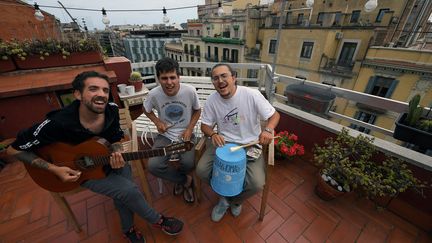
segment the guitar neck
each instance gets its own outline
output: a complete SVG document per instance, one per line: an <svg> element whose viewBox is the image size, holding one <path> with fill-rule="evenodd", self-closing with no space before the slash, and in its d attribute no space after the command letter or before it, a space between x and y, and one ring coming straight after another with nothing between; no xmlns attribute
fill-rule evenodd
<svg viewBox="0 0 432 243"><path fill-rule="evenodd" d="M124 160L127 161L143 159L153 157L166 155L167 153L165 148L161 148L157 149L153 149L140 151L132 152L121 153ZM105 165L110 163L110 156L93 156L91 158L94 164L94 166L100 166Z"/></svg>

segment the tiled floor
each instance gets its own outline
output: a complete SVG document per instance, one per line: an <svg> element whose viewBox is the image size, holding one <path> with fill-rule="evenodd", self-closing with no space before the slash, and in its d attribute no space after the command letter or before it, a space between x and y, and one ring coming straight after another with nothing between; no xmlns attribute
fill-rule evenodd
<svg viewBox="0 0 432 243"><path fill-rule="evenodd" d="M303 161L299 160L277 165L274 170L266 215L263 222L258 221L260 198L259 194L251 198L244 204L242 215L236 219L228 213L220 223L214 223L209 219L212 206L217 202L217 196L205 185L203 202L198 206L185 204L181 198L172 196L172 186L166 182L163 195L157 192L157 181L149 174L149 180L154 197L154 207L167 215L173 215L185 221L185 227L181 235L174 237L165 235L158 229L151 228L142 220L136 219L137 225L143 232L148 242L273 242L432 242L432 237L418 228L385 210L376 210L371 202L351 195L329 202L322 201L313 193L316 169ZM110 199L85 191L67 198L85 232L77 234L51 198L50 194L34 184L21 163L14 163L8 165L0 174L0 242L59 242L63 243L76 242L125 242L121 235L118 216Z"/></svg>

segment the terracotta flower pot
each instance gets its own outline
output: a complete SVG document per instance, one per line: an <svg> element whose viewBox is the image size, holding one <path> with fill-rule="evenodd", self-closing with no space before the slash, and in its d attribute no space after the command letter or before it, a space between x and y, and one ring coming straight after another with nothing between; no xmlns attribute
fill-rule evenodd
<svg viewBox="0 0 432 243"><path fill-rule="evenodd" d="M14 63L11 58L6 59L8 60L4 60L0 59L0 73L7 72L11 71L16 70L16 67Z"/></svg>
<svg viewBox="0 0 432 243"><path fill-rule="evenodd" d="M142 81L140 82L132 82L129 84L134 85L135 89L135 92L138 92L142 90L143 85Z"/></svg>
<svg viewBox="0 0 432 243"><path fill-rule="evenodd" d="M43 58L45 59L41 61L40 56L29 56L24 60L14 57L16 63L18 68L23 70L32 69L44 68L65 66L80 65L86 64L99 63L103 61L102 55L98 52L95 51L91 52L75 52L70 54L67 58L63 58L61 54L52 54Z"/></svg>
<svg viewBox="0 0 432 243"><path fill-rule="evenodd" d="M332 186L327 183L321 176L321 172L317 174L318 179L317 180L317 184L315 188L315 193L322 199L326 201L332 200L345 194L345 192L343 192L339 191Z"/></svg>

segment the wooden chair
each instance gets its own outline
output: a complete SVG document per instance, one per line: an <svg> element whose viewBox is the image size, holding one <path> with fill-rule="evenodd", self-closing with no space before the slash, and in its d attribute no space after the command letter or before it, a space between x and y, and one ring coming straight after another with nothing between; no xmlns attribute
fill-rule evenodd
<svg viewBox="0 0 432 243"><path fill-rule="evenodd" d="M124 152L131 151L138 151L138 142L136 132L135 123L132 122L130 115L129 110L125 109L119 109L120 120L120 124L121 128L125 131L125 141L122 142L123 150ZM74 190L66 192L59 193L51 192L51 194L57 204L66 216L67 220L72 224L76 232L81 232L81 227L78 222L70 206L65 197L69 195L72 195L87 189L81 187ZM152 204L151 195L150 191L144 171L142 165L141 161L131 161L131 164L133 172L138 174L144 193L146 199L150 205Z"/></svg>
<svg viewBox="0 0 432 243"><path fill-rule="evenodd" d="M274 166L274 139L268 146L263 146L263 151L264 161L266 165L265 168L265 175L266 173L265 184L263 190L261 199L261 203L259 215L259 220L262 221L264 217L265 213L265 209L267 204L268 195L270 188L270 181L272 174ZM200 159L205 151L206 147L206 139L208 138L202 137L195 147L195 165L196 167ZM201 181L198 176L194 172L194 177L196 192L196 199L199 204L201 197Z"/></svg>

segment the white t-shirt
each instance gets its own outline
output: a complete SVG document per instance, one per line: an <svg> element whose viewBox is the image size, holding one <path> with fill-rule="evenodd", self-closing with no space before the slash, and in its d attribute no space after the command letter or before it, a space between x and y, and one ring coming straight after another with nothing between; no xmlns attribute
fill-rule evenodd
<svg viewBox="0 0 432 243"><path fill-rule="evenodd" d="M202 123L212 127L216 124L218 129L218 133L223 136L226 142L231 142L241 144L245 144L257 140L261 131L260 120L267 120L275 113L275 109L258 90L256 90L242 86L237 86L236 92L231 98L227 99L222 98L219 93L214 93L209 96L204 106L202 117Z"/></svg>
<svg viewBox="0 0 432 243"><path fill-rule="evenodd" d="M151 90L144 101L144 110L148 113L155 109L157 110L159 119L166 123L168 125L174 125L170 128L162 135L174 141L178 141L180 136L190 123L193 110L199 110L200 108L196 89L190 85L180 83L180 88L178 92L175 96L167 96L164 92L161 86L159 86Z"/></svg>

